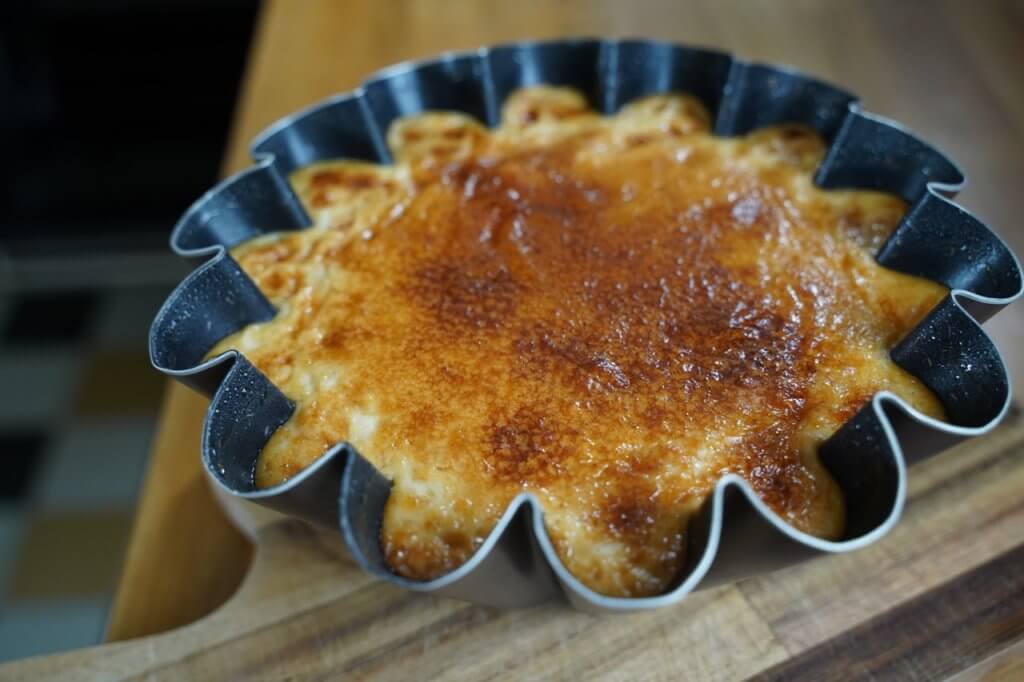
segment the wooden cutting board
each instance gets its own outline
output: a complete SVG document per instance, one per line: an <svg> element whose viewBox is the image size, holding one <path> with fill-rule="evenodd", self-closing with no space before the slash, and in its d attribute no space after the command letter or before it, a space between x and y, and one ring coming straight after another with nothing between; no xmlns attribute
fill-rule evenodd
<svg viewBox="0 0 1024 682"><path fill-rule="evenodd" d="M1015 407L1004 425L988 436L962 445L912 469L910 500L904 520L889 536L863 552L823 558L774 574L694 594L678 607L633 615L589 616L554 605L508 612L406 592L371 579L345 560L336 535L285 520L259 526L256 558L242 588L224 607L195 623L164 634L0 666L0 680L97 679L365 679L536 679L540 678L729 680L760 674L767 680L885 678L1024 679L1024 415Z"/></svg>

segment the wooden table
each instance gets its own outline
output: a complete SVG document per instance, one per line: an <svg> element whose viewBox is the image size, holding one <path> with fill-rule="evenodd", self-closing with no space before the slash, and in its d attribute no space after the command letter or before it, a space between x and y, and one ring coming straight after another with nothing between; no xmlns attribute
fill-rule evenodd
<svg viewBox="0 0 1024 682"><path fill-rule="evenodd" d="M282 676L290 672L415 674L421 678L441 673L537 675L585 671L630 677L646 674L731 678L769 670L775 678L843 676L843 672L935 676L1024 675L1024 509L1022 505L1024 420L1015 412L1006 426L979 444L960 448L913 470L910 512L896 533L863 554L813 562L771 577L700 593L675 613L631 616L611 622L549 608L507 613L395 592L333 562L328 539L290 523L265 528L254 574L234 601L205 623L153 641L150 666L136 664L121 644L80 659L100 671L243 676L264 666ZM1024 253L1019 182L1024 165L1023 2L1008 0L971 5L955 0L934 3L736 1L473 2L414 0L272 0L265 5L250 56L224 169L231 173L248 165L247 142L270 121L330 94L353 88L364 76L392 62L515 39L583 35L643 36L723 48L746 58L794 65L859 93L870 110L899 119L951 154L973 178L960 201L1003 234L1017 253ZM251 547L220 512L200 474L197 433L206 402L178 386L170 387L110 628L111 641L137 637L191 622L226 601L249 568ZM1008 358L1018 386L1024 385L1024 304L1003 313L989 327ZM188 656L188 644L213 629L225 640L205 657ZM272 567L306 565L306 583L268 578ZM22 673L67 672L79 664L72 654ZM278 639L264 642L251 630L279 625L288 620ZM283 584L299 614L288 614L273 591Z"/></svg>

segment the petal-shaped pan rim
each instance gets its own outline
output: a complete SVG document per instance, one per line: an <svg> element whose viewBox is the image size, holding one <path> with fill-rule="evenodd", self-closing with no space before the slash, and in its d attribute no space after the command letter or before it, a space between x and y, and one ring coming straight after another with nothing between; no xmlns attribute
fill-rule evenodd
<svg viewBox="0 0 1024 682"><path fill-rule="evenodd" d="M255 165L217 185L193 205L176 225L171 242L176 253L201 263L168 297L149 334L151 361L157 369L213 396L203 432L203 458L213 482L228 493L340 530L352 556L365 570L404 588L503 606L523 606L559 596L580 609L605 612L657 608L678 602L723 564L725 580L787 565L817 553L844 553L869 545L888 533L899 519L906 499L907 460L919 460L961 439L986 433L996 426L1010 408L1011 394L1006 367L979 323L1022 294L1021 264L998 236L949 199L966 180L950 159L898 124L862 111L853 95L784 67L746 63L721 53L658 42L587 39L513 44L396 65L375 74L353 93L339 94L276 122L257 137L252 146ZM314 159L351 156L389 162L383 134L392 118L429 107L467 110L494 126L504 92L536 81L578 86L605 113L646 92L690 88L715 110L717 134L737 134L768 123L795 119L815 126L832 144L814 179L822 187L870 187L901 193L913 206L879 256L881 263L948 283L950 294L892 355L909 369L917 356L952 347L947 363L922 379L953 404L961 423L941 422L920 413L892 393L881 392L825 444L836 451L874 447L891 489L866 531L839 541L825 541L797 530L768 508L740 475L722 477L690 529L698 544L679 583L662 595L639 598L607 597L587 588L564 567L547 535L540 501L528 492L517 495L477 552L464 565L433 581L416 582L391 574L372 546L390 484L346 442L332 447L313 464L282 485L257 491L251 481L253 463L263 442L290 415L293 405L236 350L203 360L212 344L245 324L273 316L273 308L228 254L227 248L264 230L302 228L310 221L285 180L289 171ZM944 239L970 244L968 256L914 256L925 245L917 230L947 230ZM722 557L724 536L736 550ZM990 398L974 410L979 392ZM532 552L534 561L518 561Z"/></svg>

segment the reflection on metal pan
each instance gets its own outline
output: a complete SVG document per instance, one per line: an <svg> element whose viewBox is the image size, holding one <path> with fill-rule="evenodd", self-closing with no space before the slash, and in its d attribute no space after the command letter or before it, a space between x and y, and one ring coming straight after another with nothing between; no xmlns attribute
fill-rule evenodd
<svg viewBox="0 0 1024 682"><path fill-rule="evenodd" d="M271 125L252 145L256 165L216 186L193 205L174 229L172 248L199 265L173 292L152 325L149 353L156 368L213 397L203 430L202 457L213 480L230 493L315 523L340 528L351 555L366 571L405 588L506 607L525 606L557 597L588 611L620 611L653 608L678 602L694 589L772 570L823 552L840 553L864 547L886 534L900 518L907 491L907 465L994 427L1009 408L1010 388L1005 365L979 324L1022 293L1022 274L1016 258L995 234L949 199L963 186L964 176L948 158L895 123L862 111L852 94L788 69L743 62L723 53L649 41L573 40L506 45L395 66L375 75L356 91L334 97ZM272 318L274 309L226 251L230 247L266 232L304 228L310 221L286 180L291 171L319 160L350 158L386 163L391 160L383 139L392 120L428 109L464 111L493 127L503 100L514 89L538 83L572 86L584 93L596 109L610 114L631 100L654 92L677 91L697 95L714 115L714 132L734 136L774 123L799 122L815 127L831 146L814 179L821 188L871 188L901 195L912 207L877 256L882 265L943 283L952 291L890 354L896 362L923 381L941 399L950 422L942 423L918 413L893 394L879 393L821 447L821 458L841 487L848 507L848 528L840 541L824 541L794 529L765 506L742 477L724 476L688 530L688 561L676 586L658 597L608 598L582 585L559 561L546 532L539 500L525 493L515 499L477 553L463 566L435 580L416 583L388 570L377 539L391 484L349 445L339 443L303 472L278 487L257 490L252 479L257 456L271 433L291 416L294 405L237 351L203 360L216 342L250 323Z"/></svg>

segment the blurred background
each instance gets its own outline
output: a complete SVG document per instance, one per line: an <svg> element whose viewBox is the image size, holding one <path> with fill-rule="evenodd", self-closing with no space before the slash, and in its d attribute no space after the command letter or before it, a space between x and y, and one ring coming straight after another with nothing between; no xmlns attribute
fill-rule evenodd
<svg viewBox="0 0 1024 682"><path fill-rule="evenodd" d="M186 269L167 247L169 230L185 208L216 181L259 3L246 0L18 0L0 3L0 145L7 162L0 170L0 564L0 661L101 642L131 526L135 503L165 382L149 365L146 344L147 327L164 298Z"/></svg>

